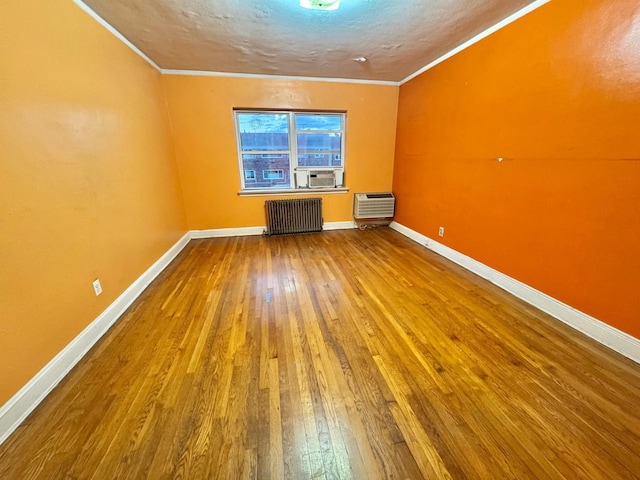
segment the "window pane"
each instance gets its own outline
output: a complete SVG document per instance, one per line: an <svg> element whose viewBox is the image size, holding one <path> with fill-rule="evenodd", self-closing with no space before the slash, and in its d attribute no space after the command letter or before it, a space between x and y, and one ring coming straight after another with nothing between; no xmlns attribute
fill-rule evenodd
<svg viewBox="0 0 640 480"><path fill-rule="evenodd" d="M254 155L242 154L243 170L245 173L245 189L291 188L289 164L289 154ZM250 180L247 177L247 171L254 178Z"/></svg>
<svg viewBox="0 0 640 480"><path fill-rule="evenodd" d="M337 133L324 134L306 133L298 133L297 137L298 147L298 166L329 166L338 167L342 166L341 143L341 135Z"/></svg>
<svg viewBox="0 0 640 480"><path fill-rule="evenodd" d="M263 173L263 177L264 179L273 180L280 180L284 179L284 170L280 169L274 169L270 170L264 170Z"/></svg>
<svg viewBox="0 0 640 480"><path fill-rule="evenodd" d="M299 130L333 130L338 131L342 130L342 115L304 114L295 114L296 124L296 128Z"/></svg>
<svg viewBox="0 0 640 480"><path fill-rule="evenodd" d="M288 134L288 116L285 114L263 113L238 113L239 132L241 148L242 151L285 151L289 149Z"/></svg>

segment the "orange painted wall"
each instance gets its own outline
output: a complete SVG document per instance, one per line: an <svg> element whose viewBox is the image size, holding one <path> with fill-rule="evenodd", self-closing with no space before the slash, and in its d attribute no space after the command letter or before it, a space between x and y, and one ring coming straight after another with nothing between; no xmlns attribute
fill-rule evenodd
<svg viewBox="0 0 640 480"><path fill-rule="evenodd" d="M260 79L165 75L163 79L169 103L177 160L180 173L189 229L208 229L261 226L265 224L264 200L271 197L237 196L240 188L239 169L233 119L233 108L251 108L347 110L345 173L349 193L322 195L324 220L328 222L351 220L353 192L366 191L389 191L392 181L398 87L394 86L285 80L281 79Z"/></svg>
<svg viewBox="0 0 640 480"><path fill-rule="evenodd" d="M0 5L0 311L0 405L5 402L93 320L187 231L160 74L70 1L4 0ZM94 296L91 282L99 276L105 292L99 297Z"/></svg>
<svg viewBox="0 0 640 480"><path fill-rule="evenodd" d="M397 221L550 295L640 339L640 132L640 6L636 0L553 1L400 87L393 189L398 198ZM445 226L445 238L437 238L438 226Z"/></svg>

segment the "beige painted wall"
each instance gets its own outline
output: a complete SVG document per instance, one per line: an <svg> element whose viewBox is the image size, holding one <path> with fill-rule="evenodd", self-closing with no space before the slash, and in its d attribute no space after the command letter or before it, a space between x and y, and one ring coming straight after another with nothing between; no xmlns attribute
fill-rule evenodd
<svg viewBox="0 0 640 480"><path fill-rule="evenodd" d="M4 0L0 6L0 311L0 406L6 401L93 320L185 233L186 226L160 74L70 1ZM96 298L91 283L99 276L105 292Z"/></svg>
<svg viewBox="0 0 640 480"><path fill-rule="evenodd" d="M206 229L261 226L265 224L264 202L267 197L238 197L240 186L239 168L233 118L233 108L309 109L319 110L347 110L345 171L348 194L323 194L323 214L326 222L351 221L353 193L365 191L390 191L392 182L397 106L399 88L395 86L274 79L259 79L164 75L163 80L168 98L178 165L183 189L189 229Z"/></svg>

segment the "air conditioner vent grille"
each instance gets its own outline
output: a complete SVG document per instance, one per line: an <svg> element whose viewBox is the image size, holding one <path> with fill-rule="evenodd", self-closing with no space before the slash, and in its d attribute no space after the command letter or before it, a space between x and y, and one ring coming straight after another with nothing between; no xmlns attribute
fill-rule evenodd
<svg viewBox="0 0 640 480"><path fill-rule="evenodd" d="M385 198L390 199L394 199L393 194L389 193L368 193L370 194L365 194L367 199L381 199Z"/></svg>
<svg viewBox="0 0 640 480"><path fill-rule="evenodd" d="M366 219L391 218L394 216L395 202L395 198L392 193L356 193L354 196L354 207L353 216L357 219Z"/></svg>

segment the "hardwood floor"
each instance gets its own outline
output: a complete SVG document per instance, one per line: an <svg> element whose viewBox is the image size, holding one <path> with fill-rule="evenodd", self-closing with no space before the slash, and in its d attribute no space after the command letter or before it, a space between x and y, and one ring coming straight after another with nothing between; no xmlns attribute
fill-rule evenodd
<svg viewBox="0 0 640 480"><path fill-rule="evenodd" d="M244 237L193 241L115 325L113 329L0 448L0 478L5 479L373 479L559 479L631 479L640 477L640 367L391 230L379 229L272 238Z"/></svg>

